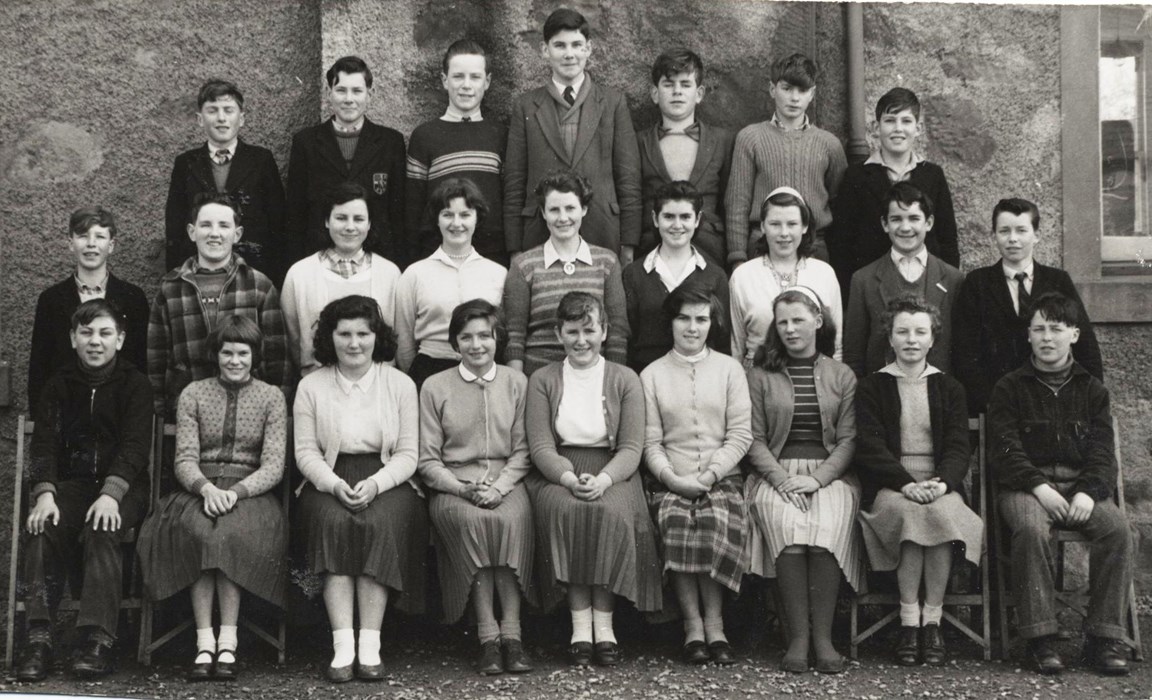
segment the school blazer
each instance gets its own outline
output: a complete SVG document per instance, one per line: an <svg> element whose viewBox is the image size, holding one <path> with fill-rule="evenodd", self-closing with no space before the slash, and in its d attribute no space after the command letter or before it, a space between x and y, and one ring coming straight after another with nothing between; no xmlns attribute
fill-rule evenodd
<svg viewBox="0 0 1152 700"><path fill-rule="evenodd" d="M549 235L532 190L545 175L558 170L571 170L589 180L593 196L581 227L581 235L589 243L607 248L618 254L621 246L639 244L641 211L639 157L634 130L624 94L601 86L586 77L588 94L583 105L573 156L568 158L560 131L557 105L546 87L539 87L521 96L514 102L510 122L504 176L504 218L507 250L511 253L527 250L544 242Z"/></svg>
<svg viewBox="0 0 1152 700"><path fill-rule="evenodd" d="M726 261L726 246L723 201L730 170L735 132L700 121L700 139L695 163L688 180L703 197L701 222L693 238L694 245L722 267ZM650 214L657 189L672 180L659 147L658 124L637 132L641 172L642 210L642 231L636 258L655 248L661 241Z"/></svg>
<svg viewBox="0 0 1152 700"><path fill-rule="evenodd" d="M894 358L882 323L887 304L901 293L903 280L890 255L886 254L854 273L851 280L848 309L845 317L843 339L843 359L859 377L875 372L889 363ZM925 300L939 309L943 327L927 357L928 362L944 372L951 372L950 354L953 308L964 279L962 272L929 253L924 274L926 278Z"/></svg>
<svg viewBox="0 0 1152 700"><path fill-rule="evenodd" d="M967 389L969 414L975 415L986 410L994 386L1001 377L1021 366L1032 355L1028 340L1028 320L1020 319L1014 308L1007 281L1003 273L1002 262L998 261L992 265L974 270L966 278L957 301L953 334L953 366L957 377ZM1092 326L1075 287L1068 273L1061 269L1034 263L1031 297L1035 299L1046 292L1057 292L1075 301L1079 306L1083 321L1080 326L1080 339L1072 346L1073 358L1090 373L1102 381L1104 376L1100 349Z"/></svg>
<svg viewBox="0 0 1152 700"><path fill-rule="evenodd" d="M407 248L403 245L405 200L406 158L404 138L398 131L376 124L365 118L350 167L346 162L339 149L330 119L297 132L293 137L288 169L286 223L289 265L330 244L323 209L328 190L345 181L358 183L367 190L370 224L369 239L375 237L376 243L369 249L384 256L402 268L410 261L399 257Z"/></svg>
<svg viewBox="0 0 1152 700"><path fill-rule="evenodd" d="M264 264L259 268L278 284L282 281L285 268L283 257L283 224L285 197L279 170L270 150L239 140L233 155L224 189L236 199L241 211L243 232L237 251L247 259L254 258ZM203 193L215 194L217 190L207 143L176 156L171 175L165 210L166 247L165 254L165 269L169 270L180 266L189 257L195 254L196 250L187 233L188 216L195 197ZM245 244L259 244L260 254L253 256Z"/></svg>

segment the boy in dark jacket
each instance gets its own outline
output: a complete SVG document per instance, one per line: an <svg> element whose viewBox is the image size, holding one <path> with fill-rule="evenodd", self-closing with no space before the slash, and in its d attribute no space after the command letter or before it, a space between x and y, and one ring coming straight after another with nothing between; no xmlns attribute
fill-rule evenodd
<svg viewBox="0 0 1152 700"><path fill-rule="evenodd" d="M122 532L137 526L147 511L149 492L148 466L152 420L152 393L147 377L130 364L116 357L125 340L124 321L119 311L105 299L95 299L82 303L72 317L71 341L79 360L57 372L45 386L34 414L36 429L31 445L26 481L30 484L31 506L27 519L23 562L28 631L26 648L16 671L21 681L44 680L52 658L51 620L68 574L81 577L82 585L77 627L86 632L72 664L74 674L94 678L111 672L122 588Z"/></svg>

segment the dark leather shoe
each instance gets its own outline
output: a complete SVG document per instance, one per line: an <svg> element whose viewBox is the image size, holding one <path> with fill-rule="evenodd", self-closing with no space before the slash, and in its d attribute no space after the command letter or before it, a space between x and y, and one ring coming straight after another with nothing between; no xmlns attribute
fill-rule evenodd
<svg viewBox="0 0 1152 700"><path fill-rule="evenodd" d="M919 627L901 625L894 651L894 660L898 665L907 666L912 666L920 664L920 650Z"/></svg>
<svg viewBox="0 0 1152 700"><path fill-rule="evenodd" d="M355 677L360 680L369 682L380 681L383 679L383 663L369 665L358 663L355 666Z"/></svg>
<svg viewBox="0 0 1152 700"><path fill-rule="evenodd" d="M477 665L478 672L483 675L498 675L503 673L500 645L498 640L491 640L481 644Z"/></svg>
<svg viewBox="0 0 1152 700"><path fill-rule="evenodd" d="M329 665L325 667L325 676L328 681L335 683L343 683L351 681L354 677L354 672L353 665L351 664L341 667L333 667Z"/></svg>
<svg viewBox="0 0 1152 700"><path fill-rule="evenodd" d="M686 663L692 665L699 665L707 663L710 657L708 648L704 641L694 640L685 644L683 648L683 658Z"/></svg>
<svg viewBox="0 0 1152 700"><path fill-rule="evenodd" d="M237 679L236 656L236 652L234 651L222 651L217 653L216 658L216 662L213 671L213 679L224 681L233 681ZM232 660L230 661L222 661L221 658L224 654L229 654Z"/></svg>
<svg viewBox="0 0 1152 700"><path fill-rule="evenodd" d="M708 651L711 661L719 665L731 665L736 663L730 644L726 641L718 641L708 644Z"/></svg>
<svg viewBox="0 0 1152 700"><path fill-rule="evenodd" d="M521 640L515 639L502 639L500 645L502 654L503 666L504 671L515 674L530 672L533 668L529 659L523 648Z"/></svg>
<svg viewBox="0 0 1152 700"><path fill-rule="evenodd" d="M194 661L190 667L187 676L188 682L200 682L210 680L213 676L213 669L215 661L215 654L207 651L198 651L196 656L197 658L206 653L209 657L209 661L205 662L198 662Z"/></svg>
<svg viewBox="0 0 1152 700"><path fill-rule="evenodd" d="M1121 640L1096 637L1089 637L1086 641L1085 645L1087 652L1085 656L1093 670L1103 675L1114 676L1125 675L1129 673L1128 657L1129 653L1127 645Z"/></svg>
<svg viewBox="0 0 1152 700"><path fill-rule="evenodd" d="M1054 675L1065 671L1065 665L1052 645L1053 637L1040 637L1028 640L1028 654L1037 672L1043 675Z"/></svg>
<svg viewBox="0 0 1152 700"><path fill-rule="evenodd" d="M568 657L570 665L585 667L590 665L592 661L593 651L593 644L590 642L573 642L568 649Z"/></svg>
<svg viewBox="0 0 1152 700"><path fill-rule="evenodd" d="M28 682L38 682L46 679L52 659L52 646L45 642L31 642L25 646L16 670L16 676L19 681Z"/></svg>
<svg viewBox="0 0 1152 700"><path fill-rule="evenodd" d="M114 655L112 645L104 641L93 639L89 639L81 648L72 665L73 673L83 678L98 678L111 674L114 669Z"/></svg>
<svg viewBox="0 0 1152 700"><path fill-rule="evenodd" d="M617 643L613 642L597 642L594 646L594 660L597 665L606 667L615 666L619 663L619 649Z"/></svg>
<svg viewBox="0 0 1152 700"><path fill-rule="evenodd" d="M940 624L926 624L921 631L921 645L923 661L926 665L939 666L944 664L947 658L944 640Z"/></svg>

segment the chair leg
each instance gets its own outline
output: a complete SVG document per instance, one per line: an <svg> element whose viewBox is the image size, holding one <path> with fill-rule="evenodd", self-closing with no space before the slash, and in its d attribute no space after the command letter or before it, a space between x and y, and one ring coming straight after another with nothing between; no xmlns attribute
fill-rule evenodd
<svg viewBox="0 0 1152 700"><path fill-rule="evenodd" d="M142 598L141 607L140 624L137 655L137 659L140 664L146 666L150 666L151 656L149 648L151 644L153 631L153 602L146 596Z"/></svg>
<svg viewBox="0 0 1152 700"><path fill-rule="evenodd" d="M854 596L851 602L850 627L851 642L850 647L850 657L855 661L858 657L858 619L859 605L856 597Z"/></svg>
<svg viewBox="0 0 1152 700"><path fill-rule="evenodd" d="M1137 661L1142 661L1144 660L1139 622L1139 617L1136 602L1136 595L1134 582L1130 584L1129 593L1129 604L1128 609L1129 621L1129 625L1133 643L1131 653L1133 659Z"/></svg>

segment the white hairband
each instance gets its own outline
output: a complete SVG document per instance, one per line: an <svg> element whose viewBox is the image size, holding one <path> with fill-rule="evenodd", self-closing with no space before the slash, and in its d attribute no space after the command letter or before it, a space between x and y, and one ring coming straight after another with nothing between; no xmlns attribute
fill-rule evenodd
<svg viewBox="0 0 1152 700"><path fill-rule="evenodd" d="M822 312L824 307L818 294L814 290L807 286L801 285L797 285L783 289L774 301L773 306L783 294L790 292L798 292L811 299Z"/></svg>
<svg viewBox="0 0 1152 700"><path fill-rule="evenodd" d="M778 194L789 194L799 199L802 205L806 206L806 202L800 193L796 189L786 186L782 186L773 190L765 197L765 201Z"/></svg>

